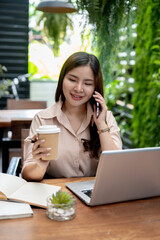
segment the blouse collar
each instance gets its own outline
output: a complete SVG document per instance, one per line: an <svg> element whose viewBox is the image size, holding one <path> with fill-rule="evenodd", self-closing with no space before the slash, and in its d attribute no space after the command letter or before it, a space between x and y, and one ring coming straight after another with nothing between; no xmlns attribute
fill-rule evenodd
<svg viewBox="0 0 160 240"><path fill-rule="evenodd" d="M68 128L74 134L75 134L72 129L68 120L65 114L63 113L62 108L63 104L62 100L60 100L50 107L46 109L41 112L41 117L44 119L51 119L56 117L59 123L63 125L63 126ZM87 106L87 114L82 123L77 133L78 134L85 130L88 126L93 118L93 110L90 103L88 101Z"/></svg>

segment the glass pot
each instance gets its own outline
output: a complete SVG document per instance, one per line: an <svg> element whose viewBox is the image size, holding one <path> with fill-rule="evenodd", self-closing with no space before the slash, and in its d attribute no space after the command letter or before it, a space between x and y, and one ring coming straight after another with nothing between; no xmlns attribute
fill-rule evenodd
<svg viewBox="0 0 160 240"><path fill-rule="evenodd" d="M47 211L46 213L49 218L53 220L62 221L70 220L74 218L76 215L76 206L77 202L75 197L73 197L73 201L71 203L65 204L56 204L52 203L52 196L49 196L47 199Z"/></svg>

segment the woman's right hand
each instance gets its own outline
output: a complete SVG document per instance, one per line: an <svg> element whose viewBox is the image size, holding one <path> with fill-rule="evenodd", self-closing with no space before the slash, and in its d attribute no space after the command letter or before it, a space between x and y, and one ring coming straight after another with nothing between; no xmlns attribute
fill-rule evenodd
<svg viewBox="0 0 160 240"><path fill-rule="evenodd" d="M35 141L32 149L32 154L34 159L38 160L42 160L42 159L46 157L44 156L49 156L50 154L50 152L51 148L44 148L39 146L43 143L44 143L45 140L43 139L39 140L41 139L38 139L38 135L37 134L35 135L30 139L33 141Z"/></svg>

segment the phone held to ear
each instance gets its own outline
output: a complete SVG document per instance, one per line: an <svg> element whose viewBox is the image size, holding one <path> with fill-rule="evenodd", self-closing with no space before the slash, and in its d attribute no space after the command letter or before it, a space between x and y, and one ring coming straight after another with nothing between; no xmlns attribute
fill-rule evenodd
<svg viewBox="0 0 160 240"><path fill-rule="evenodd" d="M100 117L99 116L100 110L99 104L100 103L96 102L96 118Z"/></svg>

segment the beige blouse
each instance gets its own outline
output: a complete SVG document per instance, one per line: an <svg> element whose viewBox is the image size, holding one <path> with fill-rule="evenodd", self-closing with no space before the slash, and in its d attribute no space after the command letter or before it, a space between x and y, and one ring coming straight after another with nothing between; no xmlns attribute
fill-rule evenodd
<svg viewBox="0 0 160 240"><path fill-rule="evenodd" d="M93 176L95 175L98 163L98 160L94 158L90 159L89 152L84 152L84 148L81 139L90 139L89 126L93 113L90 103L87 104L87 113L86 117L83 121L82 124L77 133L74 132L72 128L68 119L61 109L62 107L62 103L63 102L59 101L52 106L46 109L39 112L34 118L32 122L30 130L29 137L31 137L36 134L36 129L41 125L57 125L61 131L59 135L58 158L54 160L49 161L48 165L44 164L42 160L37 160L33 159L32 155L32 151L33 143L24 143L24 159L22 171L29 164L36 162L43 168L45 172L54 177L60 178L63 177L74 177ZM107 118L106 120L109 127L112 138L119 150L122 148L122 144L120 136L120 132L119 128L111 111L107 111Z"/></svg>

